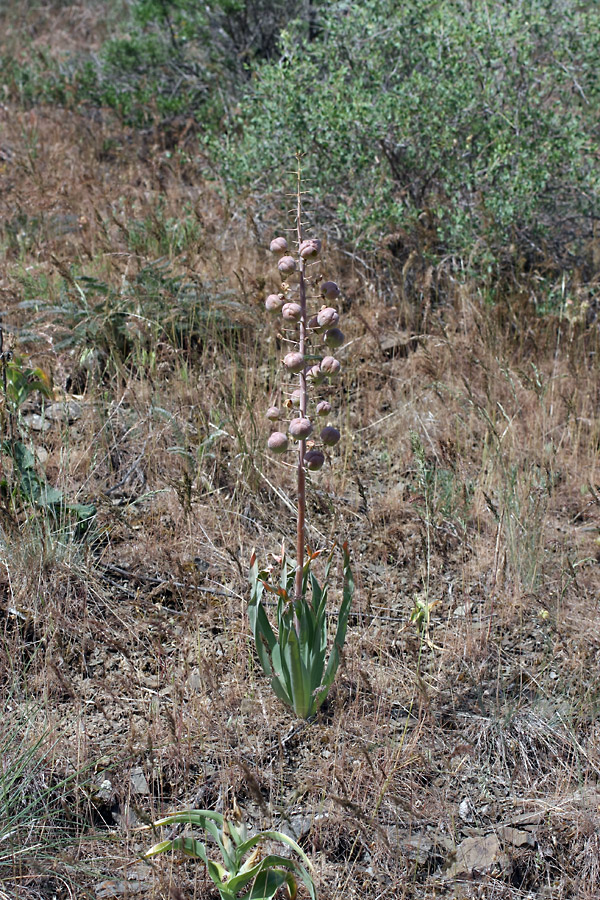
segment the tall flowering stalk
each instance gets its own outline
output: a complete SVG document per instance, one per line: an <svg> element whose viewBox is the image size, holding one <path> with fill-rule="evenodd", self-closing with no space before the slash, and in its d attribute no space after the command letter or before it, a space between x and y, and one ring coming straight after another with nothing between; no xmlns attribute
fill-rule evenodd
<svg viewBox="0 0 600 900"><path fill-rule="evenodd" d="M296 348L286 353L282 361L285 374L296 380L296 389L288 389L284 408L296 411L284 432L280 424L270 435L267 446L275 454L286 454L290 448L290 441L297 442L297 505L296 560L281 556L281 578L278 586L271 584L269 572L259 570L254 554L251 561L252 594L249 609L249 616L261 665L271 681L275 693L301 717L312 716L326 697L339 664L339 655L345 639L347 621L354 588L347 545L343 549L344 586L336 633L327 664L328 635L326 607L331 556L326 566L323 587L309 569L319 552L306 556L306 473L320 471L326 460L326 452L340 441L340 431L327 420L333 408L326 396L340 374L341 363L331 354L344 343L344 336L338 327L339 312L333 305L340 295L338 285L308 272L321 256L321 240L303 237L301 167L298 159L296 199L296 254L292 255L285 237L276 237L269 248L278 258L278 268L282 281L281 292L267 296L265 307L270 314L281 317L287 340ZM276 632L271 627L262 600L265 589L278 595ZM267 409L267 418L274 424L280 422L284 413L277 405ZM316 437L314 422L320 419L324 423ZM314 345L317 340L322 342L321 353Z"/></svg>

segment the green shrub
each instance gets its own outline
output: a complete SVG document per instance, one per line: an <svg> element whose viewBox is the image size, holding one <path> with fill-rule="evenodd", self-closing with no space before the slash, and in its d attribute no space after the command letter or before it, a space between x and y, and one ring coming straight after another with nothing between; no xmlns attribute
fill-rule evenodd
<svg viewBox="0 0 600 900"><path fill-rule="evenodd" d="M292 24L282 37L281 58L258 65L225 139L225 173L231 185L260 188L283 183L290 145L306 154L305 165L312 172L311 190L320 204L319 219L326 212L342 224L346 238L360 248L373 248L385 232L415 226L419 216L432 224L436 239L429 246L434 252L467 255L476 245L479 264L489 265L507 251L514 257L545 257L564 267L583 260L598 207L599 171L594 159L594 135L598 129L597 35L600 24L600 11L592 4L532 0L516 5L509 0L475 5L462 0L418 0L406 5L387 0L366 0L362 4L330 3L322 13L318 40L307 41L303 28Z"/></svg>

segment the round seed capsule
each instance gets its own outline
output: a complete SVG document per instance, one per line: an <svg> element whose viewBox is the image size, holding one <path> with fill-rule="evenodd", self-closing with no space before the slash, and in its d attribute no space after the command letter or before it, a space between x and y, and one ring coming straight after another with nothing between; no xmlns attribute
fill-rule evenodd
<svg viewBox="0 0 600 900"><path fill-rule="evenodd" d="M326 281L321 284L321 294L323 298L329 301L333 301L339 296L340 292L338 285L334 282L330 281Z"/></svg>
<svg viewBox="0 0 600 900"><path fill-rule="evenodd" d="M317 239L310 239L302 242L299 249L299 255L304 259L315 259L319 256L321 249L321 241Z"/></svg>
<svg viewBox="0 0 600 900"><path fill-rule="evenodd" d="M322 451L313 449L306 452L304 456L304 463L306 468L311 471L317 471L321 469L325 461L325 457Z"/></svg>
<svg viewBox="0 0 600 900"><path fill-rule="evenodd" d="M304 355L295 351L289 353L284 357L283 362L288 371L294 374L297 374L303 370L305 366L305 359Z"/></svg>
<svg viewBox="0 0 600 900"><path fill-rule="evenodd" d="M316 407L316 412L318 416L326 416L330 414L332 409L331 405L328 401L324 400L318 403Z"/></svg>
<svg viewBox="0 0 600 900"><path fill-rule="evenodd" d="M299 322L302 314L302 310L300 305L294 302L284 303L282 307L282 316L285 322L295 323Z"/></svg>
<svg viewBox="0 0 600 900"><path fill-rule="evenodd" d="M296 270L297 266L296 262L293 257L289 256L282 256L278 263L278 267L279 271L283 277L287 277L293 274Z"/></svg>
<svg viewBox="0 0 600 900"><path fill-rule="evenodd" d="M335 327L327 330L324 335L323 340L326 345L331 348L340 348L344 343L345 337L342 331L339 328Z"/></svg>
<svg viewBox="0 0 600 900"><path fill-rule="evenodd" d="M341 366L338 360L331 356L327 356L321 361L320 368L323 373L330 378L334 378L338 376L341 370Z"/></svg>
<svg viewBox="0 0 600 900"><path fill-rule="evenodd" d="M317 315L317 321L320 328L329 329L338 325L339 319L339 315L336 310L330 307L323 307Z"/></svg>
<svg viewBox="0 0 600 900"><path fill-rule="evenodd" d="M320 365L316 364L311 367L307 372L307 376L311 381L314 385L318 385L322 384L325 379L325 374L321 370Z"/></svg>
<svg viewBox="0 0 600 900"><path fill-rule="evenodd" d="M268 448L273 452L278 454L283 453L288 449L288 436L281 432L273 432L270 436L267 443Z"/></svg>
<svg viewBox="0 0 600 900"><path fill-rule="evenodd" d="M304 440L309 437L313 430L312 424L308 418L302 417L292 419L289 425L288 430L292 437L297 440Z"/></svg>
<svg viewBox="0 0 600 900"><path fill-rule="evenodd" d="M267 409L266 418L271 421L277 421L281 416L281 412L279 408L275 406L273 406Z"/></svg>
<svg viewBox="0 0 600 900"><path fill-rule="evenodd" d="M323 428L320 433L321 439L326 446L335 446L339 442L340 438L340 433L336 427L328 425Z"/></svg>
<svg viewBox="0 0 600 900"><path fill-rule="evenodd" d="M272 314L277 314L281 311L284 304L284 294L271 294L267 296L265 303L265 309Z"/></svg>
<svg viewBox="0 0 600 900"><path fill-rule="evenodd" d="M279 256L285 254L288 248L287 240L283 237L275 237L271 242L269 247L270 251Z"/></svg>

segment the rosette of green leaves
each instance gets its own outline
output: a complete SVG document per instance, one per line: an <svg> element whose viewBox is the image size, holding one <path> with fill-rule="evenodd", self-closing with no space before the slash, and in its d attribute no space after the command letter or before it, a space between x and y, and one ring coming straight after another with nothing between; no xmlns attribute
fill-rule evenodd
<svg viewBox="0 0 600 900"><path fill-rule="evenodd" d="M285 834L275 831L262 831L249 837L245 823L227 820L217 812L202 810L189 810L168 815L154 823L152 827L185 824L202 829L212 837L220 852L221 862L209 857L206 844L194 837L180 836L157 843L142 855L145 860L170 851L180 851L186 856L202 860L219 893L222 900L271 900L282 885L287 887L291 900L295 898L297 891L297 877L304 883L312 900L317 900L314 883L308 871L312 866L308 858L296 842ZM296 860L273 853L261 857L259 845L267 840L287 844L306 866ZM239 896L249 886L249 891Z"/></svg>
<svg viewBox="0 0 600 900"><path fill-rule="evenodd" d="M270 583L268 572L259 570L255 554L252 555L250 572L251 594L248 613L259 659L263 670L270 679L275 694L301 718L307 719L315 714L325 699L334 680L346 635L348 617L354 592L354 583L347 544L343 545L343 595L338 614L337 628L328 659L328 624L327 601L329 577L332 555L328 558L322 587L311 570L311 563L320 553L310 554L304 565L301 597L295 597L295 561L283 555L280 582L278 586ZM271 626L263 602L264 590L277 594L276 631Z"/></svg>

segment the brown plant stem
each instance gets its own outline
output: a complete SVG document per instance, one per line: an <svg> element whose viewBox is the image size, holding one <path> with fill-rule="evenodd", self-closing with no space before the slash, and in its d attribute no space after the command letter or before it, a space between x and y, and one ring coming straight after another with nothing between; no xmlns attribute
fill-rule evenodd
<svg viewBox="0 0 600 900"><path fill-rule="evenodd" d="M298 474L297 478L298 490L297 534L295 586L295 596L297 600L302 599L302 590L305 532L306 495L304 459L306 444L302 439L299 443ZM306 296L305 273L305 260L300 256L299 264L300 298L301 315L299 325L299 352L304 356L305 348L306 324ZM298 248L302 243L301 172L300 158L298 154L297 181L297 206L296 221ZM307 407L306 368L300 372L300 416L305 418ZM295 615L295 626L298 637L300 629L299 623Z"/></svg>

